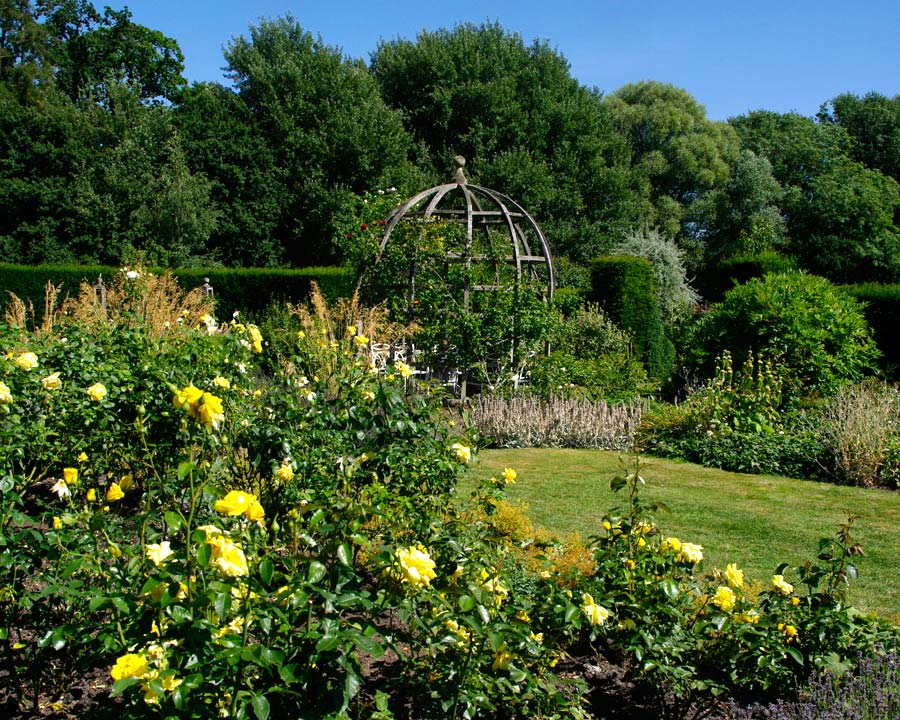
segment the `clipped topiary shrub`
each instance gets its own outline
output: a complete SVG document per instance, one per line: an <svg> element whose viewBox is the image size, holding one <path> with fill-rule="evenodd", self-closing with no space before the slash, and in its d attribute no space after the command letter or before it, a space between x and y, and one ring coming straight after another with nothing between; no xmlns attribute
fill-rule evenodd
<svg viewBox="0 0 900 720"><path fill-rule="evenodd" d="M716 359L725 349L730 351L736 366L744 364L751 351L770 359L783 379L786 398L814 394L828 396L843 384L856 381L875 370L879 354L859 303L823 278L798 272L766 275L729 290L722 302L712 307L695 328L686 357L687 366L704 378L712 377Z"/></svg>
<svg viewBox="0 0 900 720"><path fill-rule="evenodd" d="M631 333L636 353L642 358L651 377L664 378L669 374L674 358L674 349L671 342L666 338L655 296L653 266L647 259L626 255L599 257L591 262L592 287L588 300L599 304L605 313L624 330Z"/></svg>

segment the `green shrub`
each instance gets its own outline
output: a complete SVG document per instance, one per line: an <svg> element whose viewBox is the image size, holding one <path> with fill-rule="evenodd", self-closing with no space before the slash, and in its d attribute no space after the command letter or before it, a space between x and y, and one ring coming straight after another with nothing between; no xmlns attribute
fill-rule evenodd
<svg viewBox="0 0 900 720"><path fill-rule="evenodd" d="M598 303L605 313L621 328L631 334L636 352L645 364L649 375L654 378L664 379L671 370L675 350L665 334L654 292L653 265L645 258L630 256L610 256L596 259L591 263L592 285L589 301Z"/></svg>
<svg viewBox="0 0 900 720"><path fill-rule="evenodd" d="M798 270L799 266L794 258L772 251L767 251L756 254L736 256L725 259L702 274L702 290L706 302L720 302L728 290L737 285L743 284L752 279L773 273L786 273Z"/></svg>
<svg viewBox="0 0 900 720"><path fill-rule="evenodd" d="M892 285L868 283L866 284L841 286L845 290L862 304L867 322L871 328L874 340L881 353L881 367L888 376L894 379L900 379L900 333L896 332L900 324L900 285Z"/></svg>
<svg viewBox="0 0 900 720"><path fill-rule="evenodd" d="M722 302L715 305L700 320L691 339L686 364L703 379L713 376L716 358L725 350L731 351L735 364L743 364L752 352L772 362L784 383L784 392L790 398L809 394L830 395L842 384L855 381L874 370L879 355L860 305L823 278L798 272L768 275L754 279L729 291Z"/></svg>

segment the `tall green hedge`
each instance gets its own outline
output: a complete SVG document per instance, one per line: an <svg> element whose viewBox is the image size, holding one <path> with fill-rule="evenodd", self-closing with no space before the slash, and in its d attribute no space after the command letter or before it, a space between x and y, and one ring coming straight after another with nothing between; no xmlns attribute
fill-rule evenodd
<svg viewBox="0 0 900 720"><path fill-rule="evenodd" d="M623 329L632 335L636 353L644 362L649 375L656 378L664 378L670 373L674 359L674 347L665 334L655 297L653 267L647 258L623 255L599 257L591 262L591 289L588 300L599 304L607 315Z"/></svg>
<svg viewBox="0 0 900 720"><path fill-rule="evenodd" d="M734 256L721 261L716 267L702 274L700 291L707 302L720 302L731 288L755 278L771 273L783 273L798 270L798 265L794 258L772 251L757 253L758 254Z"/></svg>
<svg viewBox="0 0 900 720"><path fill-rule="evenodd" d="M216 304L216 316L227 319L236 309L251 315L262 311L269 305L288 301L296 303L305 300L309 293L311 282L316 281L326 296L331 299L352 294L354 279L350 271L336 266L286 270L272 269L180 269L172 271L185 289L202 286L207 278L213 287ZM106 282L120 272L120 268L108 266L78 266L52 265L28 266L0 263L0 305L5 305L11 293L34 306L38 323L42 318L45 288L48 281L61 290L61 297L76 295L82 280L94 284L101 273Z"/></svg>
<svg viewBox="0 0 900 720"><path fill-rule="evenodd" d="M871 329L875 341L882 354L881 365L886 375L895 380L900 379L900 285L867 283L855 285L846 285L841 287L862 303L866 319Z"/></svg>

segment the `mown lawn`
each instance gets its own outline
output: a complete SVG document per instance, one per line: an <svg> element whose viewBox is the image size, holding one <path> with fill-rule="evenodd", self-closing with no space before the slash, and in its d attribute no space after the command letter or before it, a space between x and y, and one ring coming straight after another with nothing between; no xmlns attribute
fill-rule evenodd
<svg viewBox="0 0 900 720"><path fill-rule="evenodd" d="M733 561L745 569L747 578L767 583L776 565L784 561L796 566L816 557L820 537L833 537L850 514L856 516L852 533L867 555L857 558L860 579L851 586L850 600L857 607L900 622L900 493L847 487L815 482L728 472L644 456L642 474L646 481L645 498L665 503L672 512L660 512L656 517L662 533L704 546L704 569L721 568ZM472 488L478 479L500 474L505 466L518 470L518 482L508 488L509 499L525 501L532 522L561 534L577 533L585 538L598 532L603 514L625 500L610 491L610 479L622 472L620 461L628 458L614 452L559 449L482 450L460 487L462 493Z"/></svg>

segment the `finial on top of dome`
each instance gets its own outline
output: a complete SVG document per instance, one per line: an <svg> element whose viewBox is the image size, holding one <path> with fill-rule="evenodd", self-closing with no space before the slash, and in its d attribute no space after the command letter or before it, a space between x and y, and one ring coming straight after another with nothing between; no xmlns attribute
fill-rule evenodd
<svg viewBox="0 0 900 720"><path fill-rule="evenodd" d="M467 185L467 180L463 171L466 161L462 155L457 155L454 159L456 165L455 182L460 185Z"/></svg>

